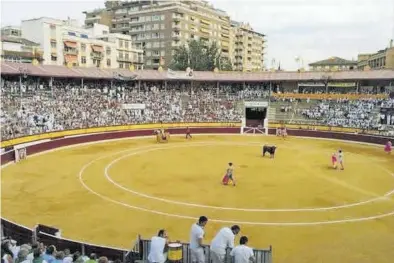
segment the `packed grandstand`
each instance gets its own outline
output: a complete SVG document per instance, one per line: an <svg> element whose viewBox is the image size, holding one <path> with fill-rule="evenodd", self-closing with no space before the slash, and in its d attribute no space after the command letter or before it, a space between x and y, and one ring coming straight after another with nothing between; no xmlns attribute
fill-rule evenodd
<svg viewBox="0 0 394 263"><path fill-rule="evenodd" d="M195 72L192 77L180 73L175 77L164 72L154 71L104 70L94 68L88 69L75 69L53 66L35 66L26 64L2 63L1 88L2 95L1 100L1 141L24 136L49 132L93 127L131 124L185 122L241 122L245 115L245 101L269 101L270 112L268 116L270 123L291 124L305 124L315 126L344 127L388 135L393 134L394 120L394 103L392 82L394 78L394 71L339 72L333 73L289 72L238 73ZM45 249L43 244L23 245L10 242L3 243L2 250L7 256L1 262L65 262L86 262L89 258L77 251L71 255L69 249L57 252L55 247L49 246ZM101 251L101 255L106 255L113 260L125 260L125 255L112 254L108 251ZM313 83L328 81L337 81L331 86L326 82L324 86ZM97 262L104 263L109 262L107 257L100 257ZM337 84L341 82L356 83L351 86ZM89 260L96 261L96 255L92 254ZM95 247L95 252L103 248Z"/></svg>
<svg viewBox="0 0 394 263"><path fill-rule="evenodd" d="M193 76L186 76L179 72L176 79L165 72L153 71L142 71L87 69L73 69L56 66L35 66L28 64L2 63L2 80L1 139L6 140L18 137L54 131L102 126L109 126L130 124L181 122L241 122L244 117L244 101L270 100L269 122L320 125L332 127L345 127L386 134L390 134L394 123L394 114L391 110L394 106L394 99L389 96L394 90L392 82L394 75L392 71L365 71L327 73L309 72L229 73L195 72ZM354 85L325 85L313 84L328 78L332 81L354 83ZM382 108L387 109L382 115ZM140 109L137 105L144 105Z"/></svg>

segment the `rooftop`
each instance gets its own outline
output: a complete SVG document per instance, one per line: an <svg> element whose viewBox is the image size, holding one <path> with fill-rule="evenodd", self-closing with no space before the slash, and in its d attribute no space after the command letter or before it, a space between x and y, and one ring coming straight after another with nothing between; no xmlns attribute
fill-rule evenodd
<svg viewBox="0 0 394 263"><path fill-rule="evenodd" d="M343 65L357 65L357 61L342 59L344 58L334 57L330 57L330 58L323 60L315 62L309 64L309 66L326 66Z"/></svg>

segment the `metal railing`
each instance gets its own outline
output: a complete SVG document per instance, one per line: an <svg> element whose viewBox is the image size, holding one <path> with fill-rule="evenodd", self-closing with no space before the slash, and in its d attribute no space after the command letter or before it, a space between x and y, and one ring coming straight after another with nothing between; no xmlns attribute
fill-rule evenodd
<svg viewBox="0 0 394 263"><path fill-rule="evenodd" d="M255 263L272 263L272 248L271 246L267 249L254 249L254 255L256 260ZM147 261L150 249L151 240L140 239L138 252L139 252L142 261ZM190 248L188 243L182 243L182 259L181 263L192 263L191 254ZM208 246L204 246L205 262L210 263L211 259L210 246L206 245ZM231 249L227 249L224 263L234 263L234 258L230 256ZM133 250L137 251L136 248Z"/></svg>

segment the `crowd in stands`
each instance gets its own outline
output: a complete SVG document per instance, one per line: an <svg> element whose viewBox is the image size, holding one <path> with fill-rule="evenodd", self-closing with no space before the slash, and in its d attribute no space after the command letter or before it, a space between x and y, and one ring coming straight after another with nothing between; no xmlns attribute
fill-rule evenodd
<svg viewBox="0 0 394 263"><path fill-rule="evenodd" d="M31 77L24 79L21 86L18 78L7 77L2 79L1 83L2 99L2 106L0 119L2 128L1 133L2 140L23 136L59 130L85 128L99 126L165 122L240 122L244 115L244 111L242 101L266 99L270 97L269 87L258 85L232 84L198 83L192 85L186 82L150 83L125 82L93 81L82 83L81 80L59 79L52 82ZM373 129L378 129L379 117L375 118L375 112L378 107L394 107L394 100L365 100L355 101L339 100L335 102L329 101L323 101L318 105L302 111L302 115L326 125ZM282 104L284 111L293 111L292 103L297 100L290 98L270 98ZM144 105L143 108L131 109L135 104Z"/></svg>
<svg viewBox="0 0 394 263"><path fill-rule="evenodd" d="M303 115L310 119L319 120L323 124L330 126L336 126L357 128L364 129L378 129L380 124L379 113L379 105L383 102L380 100L358 100L354 101L344 100L339 100L337 101L324 101L320 103L302 111Z"/></svg>
<svg viewBox="0 0 394 263"><path fill-rule="evenodd" d="M18 245L15 240L7 239L2 241L1 248L1 257L2 263L109 263L108 258L104 256L100 257L93 253L88 256L83 255L78 251L71 253L69 248L62 251L57 251L56 247L52 245L46 246L42 243L26 244ZM122 263L121 259L117 259L112 263Z"/></svg>

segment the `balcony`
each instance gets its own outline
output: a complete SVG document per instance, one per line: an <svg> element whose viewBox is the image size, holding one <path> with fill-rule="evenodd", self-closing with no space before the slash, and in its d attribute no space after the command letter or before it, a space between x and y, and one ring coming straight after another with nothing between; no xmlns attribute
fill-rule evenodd
<svg viewBox="0 0 394 263"><path fill-rule="evenodd" d="M97 52L91 52L90 55L92 59L102 59L104 57L103 53Z"/></svg>
<svg viewBox="0 0 394 263"><path fill-rule="evenodd" d="M90 22L91 23L92 22L101 20L101 16L96 16L92 17L87 17L85 20L85 22L89 23Z"/></svg>
<svg viewBox="0 0 394 263"><path fill-rule="evenodd" d="M176 40L180 40L181 37L180 34L172 34L172 38L174 38Z"/></svg>
<svg viewBox="0 0 394 263"><path fill-rule="evenodd" d="M134 60L132 58L120 57L118 55L117 60L117 61L126 62L131 62Z"/></svg>
<svg viewBox="0 0 394 263"><path fill-rule="evenodd" d="M203 25L210 26L211 24L211 22L203 19L201 19L201 25Z"/></svg>
<svg viewBox="0 0 394 263"><path fill-rule="evenodd" d="M173 19L173 21L178 22L182 21L181 20L181 17L177 16L174 16Z"/></svg>
<svg viewBox="0 0 394 263"><path fill-rule="evenodd" d="M174 31L179 32L181 30L181 26L179 25L173 25L173 27Z"/></svg>
<svg viewBox="0 0 394 263"><path fill-rule="evenodd" d="M139 20L131 19L129 22L129 24L133 24L144 23L144 22L138 19Z"/></svg>
<svg viewBox="0 0 394 263"><path fill-rule="evenodd" d="M65 54L74 55L78 55L79 52L78 49L66 48L64 50L63 48L63 53Z"/></svg>

